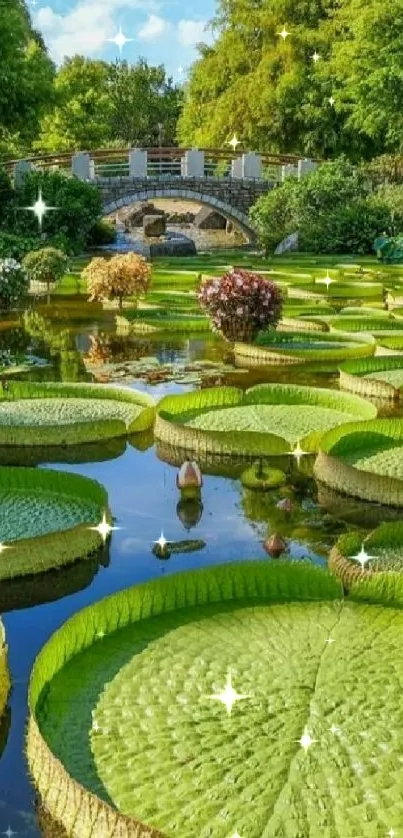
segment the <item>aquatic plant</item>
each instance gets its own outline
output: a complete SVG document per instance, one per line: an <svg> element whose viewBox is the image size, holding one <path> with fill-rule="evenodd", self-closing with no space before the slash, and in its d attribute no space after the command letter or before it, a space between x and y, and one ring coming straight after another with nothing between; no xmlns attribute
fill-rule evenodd
<svg viewBox="0 0 403 838"><path fill-rule="evenodd" d="M252 340L260 330L275 327L280 319L283 301L282 293L275 283L255 273L237 268L232 270L220 277L207 277L203 280L199 291L198 298L201 305L210 317L213 330L232 342L239 340Z"/></svg>
<svg viewBox="0 0 403 838"><path fill-rule="evenodd" d="M351 336L345 333L331 334L307 330L306 332L298 331L277 330L272 332L260 332L253 343L235 343L234 351L236 364L240 366L255 366L328 362L334 364L349 358L366 357L374 355L376 347L376 342L372 334Z"/></svg>
<svg viewBox="0 0 403 838"><path fill-rule="evenodd" d="M0 565L0 580L29 575L63 566L92 553L102 545L101 535L88 527L98 525L105 513L107 522L110 522L107 493L102 486L95 481L82 476L58 471L19 467L1 467L0 472L0 517L2 544L6 544Z"/></svg>
<svg viewBox="0 0 403 838"><path fill-rule="evenodd" d="M93 384L40 382L15 382L0 382L0 445L12 445L16 446L76 444L126 435L146 430L153 425L155 411L153 399L146 394L137 391L121 388L98 386Z"/></svg>
<svg viewBox="0 0 403 838"><path fill-rule="evenodd" d="M321 436L325 430L354 416L364 420L376 416L376 407L360 398L329 390L293 385L269 384L255 386L245 392L233 387L208 388L201 391L164 397L158 404L155 432L157 440L204 457L205 453L238 455L246 457L254 457L266 454L285 454L300 441L304 451L316 451Z"/></svg>
<svg viewBox="0 0 403 838"><path fill-rule="evenodd" d="M327 432L320 441L319 451L314 467L315 478L335 490L367 501L371 501L389 506L403 506L403 482L401 478L403 458L403 421L400 417L391 419L375 419L359 423L354 422L340 425Z"/></svg>

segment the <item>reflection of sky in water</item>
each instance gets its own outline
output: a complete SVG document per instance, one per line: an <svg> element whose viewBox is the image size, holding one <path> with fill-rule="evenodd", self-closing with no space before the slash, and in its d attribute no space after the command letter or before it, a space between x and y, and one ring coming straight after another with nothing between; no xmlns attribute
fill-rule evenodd
<svg viewBox="0 0 403 838"><path fill-rule="evenodd" d="M268 523L248 520L241 502L242 497L240 481L205 475L202 493L203 515L198 525L188 531L177 516L176 508L179 498L175 483L177 469L158 460L153 448L143 453L127 444L125 453L116 459L103 462L76 464L50 464L46 467L69 471L96 479L105 486L116 525L122 528L112 534L109 568L101 567L90 585L85 589L52 603L10 612L4 615L13 683L11 700L12 720L7 746L0 761L0 834L10 826L19 836L39 836L33 816L33 790L27 779L24 753L24 733L26 717L26 698L28 678L35 657L50 635L70 616L85 606L111 593L151 578L193 568L246 559L269 559L263 548L262 541L269 533ZM182 341L156 342L143 354L156 356L163 362L208 358L218 360L223 350L219 342L186 339ZM205 540L207 546L198 552L173 554L168 561L159 561L151 552L154 541L159 538L162 529L167 541L180 541L188 538ZM171 382L149 387L140 381L126 381L124 386L151 392L156 400L169 393L185 391L192 388ZM92 323L89 327L81 326L77 329L76 345L83 353L89 349L88 332L96 333L105 328ZM300 558L308 554L303 542L291 541L290 548L291 557ZM310 551L312 561L323 561L315 551ZM132 341L127 342L127 357L131 358ZM329 380L315 381L325 387ZM290 371L281 371L288 379ZM272 371L273 381L277 375Z"/></svg>

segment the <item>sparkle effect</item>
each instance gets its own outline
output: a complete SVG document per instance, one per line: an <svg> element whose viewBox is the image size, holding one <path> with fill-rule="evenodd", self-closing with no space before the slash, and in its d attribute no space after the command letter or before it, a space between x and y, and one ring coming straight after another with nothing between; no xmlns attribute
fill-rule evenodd
<svg viewBox="0 0 403 838"><path fill-rule="evenodd" d="M319 53L315 50L314 54L312 56L312 60L314 61L315 65L316 63L320 58L321 57Z"/></svg>
<svg viewBox="0 0 403 838"><path fill-rule="evenodd" d="M168 542L165 538L163 532L161 530L161 534L158 540L157 539L154 543L159 546L161 551L163 552L166 548L168 544Z"/></svg>
<svg viewBox="0 0 403 838"><path fill-rule="evenodd" d="M360 552L354 556L351 557L352 560L356 561L360 564L362 569L366 568L365 567L365 564L369 561L376 558L375 556L372 556L366 553L364 546L362 543L361 547Z"/></svg>
<svg viewBox="0 0 403 838"><path fill-rule="evenodd" d="M230 838L242 838L237 831L231 835Z"/></svg>
<svg viewBox="0 0 403 838"><path fill-rule="evenodd" d="M329 644L330 645L336 641L331 637L330 637L326 639L325 643Z"/></svg>
<svg viewBox="0 0 403 838"><path fill-rule="evenodd" d="M42 227L42 223L44 215L49 211L60 209L56 207L47 206L42 197L42 193L41 189L39 189L37 201L31 206L21 208L23 209L32 211L38 220L40 230Z"/></svg>
<svg viewBox="0 0 403 838"><path fill-rule="evenodd" d="M237 138L235 133L232 138L229 142L228 144L230 144L235 152L237 145L241 144L240 143L240 142Z"/></svg>
<svg viewBox="0 0 403 838"><path fill-rule="evenodd" d="M394 837L398 835L397 834L393 828L392 828L385 834L391 838L396 838Z"/></svg>
<svg viewBox="0 0 403 838"><path fill-rule="evenodd" d="M302 457L308 453L308 452L303 451L303 450L300 445L300 441L298 440L297 444L293 450L288 452L288 453L294 457L295 457L298 467L299 465Z"/></svg>
<svg viewBox="0 0 403 838"><path fill-rule="evenodd" d="M100 534L104 543L109 535L111 531L120 529L120 527L111 526L107 521L105 511L103 517L101 521L97 526L93 527L89 527L89 529L96 531Z"/></svg>
<svg viewBox="0 0 403 838"><path fill-rule="evenodd" d="M333 96L331 96L328 100L330 105L333 106L335 104L335 100Z"/></svg>
<svg viewBox="0 0 403 838"><path fill-rule="evenodd" d="M7 545L0 542L0 554L4 551L11 548L11 545Z"/></svg>
<svg viewBox="0 0 403 838"><path fill-rule="evenodd" d="M17 835L17 832L16 832L12 830L10 825L9 825L6 831L5 831L1 834L7 836L7 838L12 838L12 836Z"/></svg>
<svg viewBox="0 0 403 838"><path fill-rule="evenodd" d="M332 726L327 730L333 734L335 734L340 732L340 728L332 724Z"/></svg>
<svg viewBox="0 0 403 838"><path fill-rule="evenodd" d="M290 33L287 31L285 25L284 25L282 31L277 33L280 36L285 40Z"/></svg>
<svg viewBox="0 0 403 838"><path fill-rule="evenodd" d="M92 723L92 730L96 733L100 731L100 727L97 721L95 719Z"/></svg>
<svg viewBox="0 0 403 838"><path fill-rule="evenodd" d="M228 673L227 678L225 689L221 693L208 696L209 699L216 700L220 701L226 706L228 715L231 715L232 708L236 701L243 700L251 697L246 694L239 694L234 690L232 686L231 673Z"/></svg>
<svg viewBox="0 0 403 838"><path fill-rule="evenodd" d="M326 277L322 279L318 279L316 280L316 284L325 284L328 291L329 286L337 280L332 279L327 272Z"/></svg>
<svg viewBox="0 0 403 838"><path fill-rule="evenodd" d="M305 726L304 731L304 732L300 739L301 740L297 740L306 753L313 743L315 743L317 740L311 738L307 728Z"/></svg>
<svg viewBox="0 0 403 838"><path fill-rule="evenodd" d="M127 43L135 40L131 38L126 38L122 31L122 29L120 26L118 34L113 38L107 39L110 43L111 42L115 43L117 47L118 46L120 53L121 54L123 46Z"/></svg>

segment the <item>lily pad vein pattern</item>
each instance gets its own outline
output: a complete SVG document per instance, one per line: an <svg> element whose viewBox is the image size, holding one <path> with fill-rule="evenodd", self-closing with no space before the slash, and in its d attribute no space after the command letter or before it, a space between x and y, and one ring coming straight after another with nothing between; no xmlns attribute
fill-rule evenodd
<svg viewBox="0 0 403 838"><path fill-rule="evenodd" d="M74 778L119 810L159 829L170 838L226 838L235 831L250 838L375 838L402 821L403 748L399 732L403 726L403 708L400 698L403 685L403 612L355 603L294 603L266 606L250 602L230 607L208 605L142 621L103 638L72 660L53 678L37 712L40 727L51 748ZM224 688L227 670L231 670L234 689L251 697L235 704L229 716L221 702L209 698ZM314 741L306 752L299 743L305 728Z"/></svg>

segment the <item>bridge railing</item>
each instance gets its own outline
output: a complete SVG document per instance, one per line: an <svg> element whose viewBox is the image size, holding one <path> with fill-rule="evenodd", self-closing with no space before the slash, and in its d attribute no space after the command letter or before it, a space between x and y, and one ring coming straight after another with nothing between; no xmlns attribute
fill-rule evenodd
<svg viewBox="0 0 403 838"><path fill-rule="evenodd" d="M299 178L316 167L319 161L304 159L295 155L265 154L260 155L240 150L214 149L185 149L175 148L121 149L104 149L77 153L65 152L58 154L27 158L25 161L8 161L4 166L13 175L16 183L32 168L42 170L64 170L84 180L95 180L99 178L134 177L138 178L157 177L230 177L238 179L263 179L274 183L282 180L291 175Z"/></svg>

